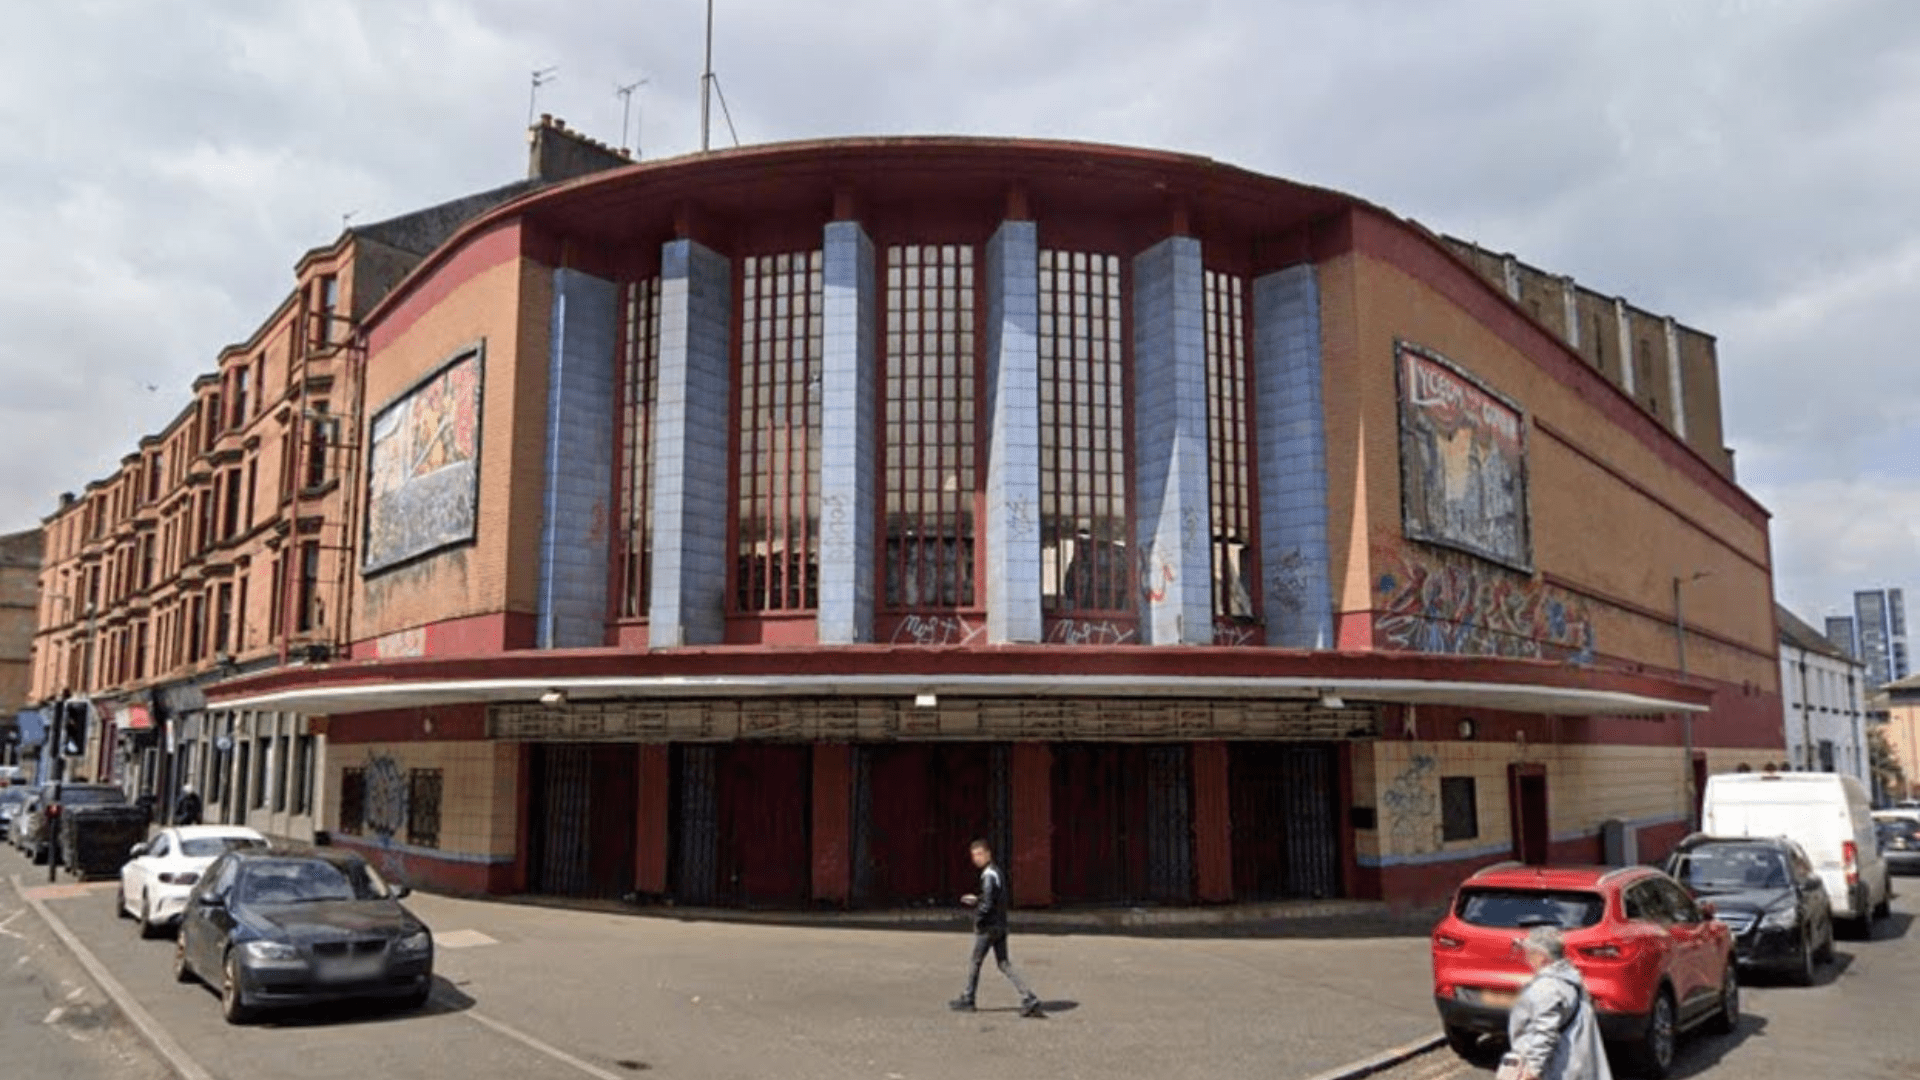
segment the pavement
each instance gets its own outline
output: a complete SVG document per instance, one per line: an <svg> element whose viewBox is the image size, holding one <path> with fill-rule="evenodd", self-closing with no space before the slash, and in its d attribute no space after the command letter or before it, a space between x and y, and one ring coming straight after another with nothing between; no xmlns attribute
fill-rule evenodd
<svg viewBox="0 0 1920 1080"><path fill-rule="evenodd" d="M1393 1047L1419 1047L1436 1034L1424 921L1354 910L1312 919L1233 918L1214 924L1143 926L1059 919L1013 934L1013 958L1047 1003L1047 1019L1019 1019L1014 992L991 967L984 973L978 1014L951 1014L944 1004L959 988L969 941L960 919L858 927L815 917L735 920L413 896L407 903L436 931L438 984L427 1008L409 1013L350 1006L276 1017L238 1029L224 1024L210 989L171 980L171 941L143 941L112 912L114 883L44 885L45 871L0 853L0 874L19 883L0 890L0 930L9 934L37 918L18 899L33 896L126 993L134 1019L179 1046L208 1080L332 1078L377 1070L382 1076L597 1080L638 1076L914 1080L956 1077L1136 1078L1235 1077L1318 1080ZM1817 988L1756 985L1746 992L1748 1016L1734 1036L1685 1043L1678 1076L1908 1078L1920 1075L1920 1026L1910 1022L1920 989L1920 902L1905 896L1871 942L1845 942ZM0 938L0 963L24 948L34 975L0 978L0 1015L15 1023L44 1016L67 995L85 1009L37 1021L32 1053L84 1055L43 1059L59 1076L159 1078L153 1058L59 948ZM1379 1080L1453 1080L1487 1075L1438 1050L1382 1067ZM16 1039L0 1025L11 1065Z"/></svg>
<svg viewBox="0 0 1920 1080"><path fill-rule="evenodd" d="M1254 1076L1303 1080L1365 1055L1434 1035L1424 924L1390 919L1325 922L1336 938L1267 936L1255 922L1158 930L1013 933L1012 956L1047 1004L1047 1019L1022 1020L1010 985L991 967L983 975L978 1014L951 1014L945 1004L960 989L969 941L957 912L947 930L711 921L414 896L407 903L436 933L438 985L428 1008L412 1014L341 1007L234 1029L222 1022L211 990L172 982L168 941L143 941L112 912L115 883L44 886L44 870L0 853L0 876L12 875L78 938L145 1013L216 1080L332 1078L360 1073L376 1062L383 1077L555 1078L657 1076L909 1079L948 1077L1155 1078Z"/></svg>

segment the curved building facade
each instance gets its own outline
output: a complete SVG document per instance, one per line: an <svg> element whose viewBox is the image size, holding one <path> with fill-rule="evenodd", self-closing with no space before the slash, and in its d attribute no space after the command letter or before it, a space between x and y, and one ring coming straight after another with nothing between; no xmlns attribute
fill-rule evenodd
<svg viewBox="0 0 1920 1080"><path fill-rule="evenodd" d="M959 894L972 835L998 840L1022 903L1192 902L1344 896L1423 902L1492 857L1598 859L1602 822L1620 820L1648 851L1683 834L1700 775L1780 753L1767 515L1734 481L1720 431L1711 339L1612 301L1606 329L1570 281L1558 326L1491 261L1355 198L1180 155L1077 144L906 138L779 145L623 167L510 201L463 226L358 322L364 476L343 611L350 655L227 681L207 691L211 709L302 716L327 744L320 813L337 842L364 847L408 879L464 890L642 897L712 905L900 905Z"/></svg>

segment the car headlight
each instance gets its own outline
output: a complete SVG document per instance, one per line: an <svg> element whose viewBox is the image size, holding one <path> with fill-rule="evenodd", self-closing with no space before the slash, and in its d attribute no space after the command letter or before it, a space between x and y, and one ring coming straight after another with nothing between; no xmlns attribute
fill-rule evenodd
<svg viewBox="0 0 1920 1080"><path fill-rule="evenodd" d="M1798 920L1798 913L1796 908L1790 906L1771 909L1764 913L1760 921L1762 927L1768 929L1789 929L1795 926Z"/></svg>
<svg viewBox="0 0 1920 1080"><path fill-rule="evenodd" d="M299 959L298 951L291 945L278 942L264 941L246 942L242 947L248 958L260 961L286 961Z"/></svg>
<svg viewBox="0 0 1920 1080"><path fill-rule="evenodd" d="M432 943L430 932L424 929L402 937L397 940L394 947L397 952L418 954L431 951Z"/></svg>

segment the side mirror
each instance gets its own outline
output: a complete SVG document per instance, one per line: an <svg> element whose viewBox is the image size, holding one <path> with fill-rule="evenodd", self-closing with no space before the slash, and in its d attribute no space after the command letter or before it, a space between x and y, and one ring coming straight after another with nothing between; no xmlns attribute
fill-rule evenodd
<svg viewBox="0 0 1920 1080"><path fill-rule="evenodd" d="M136 859L145 855L149 849L147 844L143 842L132 846L130 850L130 857Z"/></svg>
<svg viewBox="0 0 1920 1080"><path fill-rule="evenodd" d="M403 899L411 896L411 888L405 885L401 885L394 888L393 893L393 898L398 899Z"/></svg>
<svg viewBox="0 0 1920 1080"><path fill-rule="evenodd" d="M196 896L196 901L200 906L212 908L224 907L223 899L213 893L203 893Z"/></svg>

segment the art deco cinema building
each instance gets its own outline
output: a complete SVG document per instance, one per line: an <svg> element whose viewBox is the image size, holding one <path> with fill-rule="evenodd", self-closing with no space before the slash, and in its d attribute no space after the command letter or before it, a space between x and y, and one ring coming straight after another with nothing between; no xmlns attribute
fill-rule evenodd
<svg viewBox="0 0 1920 1080"><path fill-rule="evenodd" d="M622 167L517 198L468 222L363 317L366 486L350 596L350 656L230 680L208 691L211 709L300 715L327 739L321 814L335 842L363 848L408 880L457 890L667 898L689 905L906 905L961 893L969 837L997 839L1023 905L1346 897L1425 902L1496 857L1597 860L1609 819L1651 853L1685 833L1698 776L1780 754L1767 513L1731 479L1711 339L1561 279L1438 236L1358 199L1179 154L1008 140L888 139L775 145Z"/></svg>

